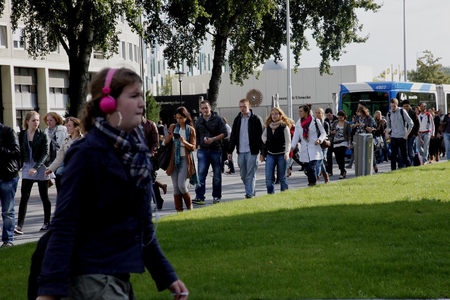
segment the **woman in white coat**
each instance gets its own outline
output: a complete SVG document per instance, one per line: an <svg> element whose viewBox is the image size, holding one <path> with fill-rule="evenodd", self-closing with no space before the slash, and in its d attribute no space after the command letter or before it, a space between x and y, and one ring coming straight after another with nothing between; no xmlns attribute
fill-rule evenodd
<svg viewBox="0 0 450 300"><path fill-rule="evenodd" d="M321 122L317 122L315 118L311 116L311 105L303 105L299 107L300 118L296 123L294 135L292 141L292 145L296 145L299 141L301 143L300 152L300 161L307 164L307 173L309 186L313 186L317 184L316 164L318 160L322 160L323 156L321 144L326 138L326 134Z"/></svg>
<svg viewBox="0 0 450 300"><path fill-rule="evenodd" d="M48 160L46 164L48 166L52 164L56 157L58 152L67 136L67 130L65 126L63 126L63 122L62 117L58 114L54 112L48 112L43 118L44 123L49 127L43 132L47 134L50 146L49 147L49 156Z"/></svg>

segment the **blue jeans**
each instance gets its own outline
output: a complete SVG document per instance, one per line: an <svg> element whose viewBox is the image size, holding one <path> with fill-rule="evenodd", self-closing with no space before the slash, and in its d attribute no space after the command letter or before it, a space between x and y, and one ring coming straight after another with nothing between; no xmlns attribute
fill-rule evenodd
<svg viewBox="0 0 450 300"><path fill-rule="evenodd" d="M240 169L240 173L241 179L244 184L245 188L245 194L248 196L256 196L255 190L256 182L256 171L258 166L257 163L258 155L252 155L251 152L246 152L244 153L238 153L238 165Z"/></svg>
<svg viewBox="0 0 450 300"><path fill-rule="evenodd" d="M265 172L267 192L269 194L275 194L274 188L275 190L274 178L274 174L275 166L277 166L277 177L280 183L281 187L281 191L288 190L287 172L288 162L284 158L284 154L276 155L267 154L266 161L266 165Z"/></svg>
<svg viewBox="0 0 450 300"><path fill-rule="evenodd" d="M450 161L450 133L444 132L443 135L445 146L445 154L448 161Z"/></svg>
<svg viewBox="0 0 450 300"><path fill-rule="evenodd" d="M308 183L311 184L316 183L317 181L316 169L316 165L318 161L316 160L311 160L313 161L309 161L307 168Z"/></svg>
<svg viewBox="0 0 450 300"><path fill-rule="evenodd" d="M404 160L406 167L412 166L411 165L411 164L408 156L406 152L406 140L403 138L395 138L391 137L391 170L396 170L397 166L397 156L399 153L400 149L401 157L405 159ZM399 166L400 168L400 163Z"/></svg>
<svg viewBox="0 0 450 300"><path fill-rule="evenodd" d="M204 200L206 187L205 188L206 179L208 172L210 164L213 170L213 190L212 194L213 198L221 198L222 182L221 166L222 150L211 150L197 149L198 169L198 174L199 178L200 186L196 188L196 199Z"/></svg>
<svg viewBox="0 0 450 300"><path fill-rule="evenodd" d="M410 136L409 136L407 140L407 154L409 158L411 163L415 162L414 161L415 149L415 143L416 137Z"/></svg>
<svg viewBox="0 0 450 300"><path fill-rule="evenodd" d="M14 206L15 202L14 199L18 184L19 177L17 177L12 180L7 182L0 182L0 198L2 209L3 230L2 231L2 242L13 242L14 238L15 216L15 211Z"/></svg>
<svg viewBox="0 0 450 300"><path fill-rule="evenodd" d="M323 160L318 160L316 164L316 175L319 176L322 171L322 175L326 174L327 172L325 166L325 161ZM323 152L323 156L324 158L327 157L327 151L329 149L323 149L322 152Z"/></svg>
<svg viewBox="0 0 450 300"><path fill-rule="evenodd" d="M428 158L429 150L429 146L431 135L431 133L419 133L420 136L424 143L422 144L419 138L420 137L416 137L416 146L422 158L422 162L427 162Z"/></svg>

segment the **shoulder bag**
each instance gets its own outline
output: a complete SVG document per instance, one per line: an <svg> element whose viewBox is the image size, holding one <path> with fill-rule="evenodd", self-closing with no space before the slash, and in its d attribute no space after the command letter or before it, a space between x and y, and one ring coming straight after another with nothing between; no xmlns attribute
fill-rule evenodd
<svg viewBox="0 0 450 300"><path fill-rule="evenodd" d="M322 143L320 145L322 149L323 150L324 150L331 146L331 142L327 139L329 138L327 136ZM317 124L317 119L315 119L315 124L317 132L318 138L320 137L320 132L319 128Z"/></svg>
<svg viewBox="0 0 450 300"><path fill-rule="evenodd" d="M159 168L163 170L167 170L168 167L172 158L173 147L173 143L172 138L169 143L166 145L162 145L158 150L155 156L155 161L156 161Z"/></svg>

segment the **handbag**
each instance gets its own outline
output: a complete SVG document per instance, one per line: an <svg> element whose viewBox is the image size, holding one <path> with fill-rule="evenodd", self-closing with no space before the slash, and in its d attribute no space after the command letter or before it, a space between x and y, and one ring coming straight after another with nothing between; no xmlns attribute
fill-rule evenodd
<svg viewBox="0 0 450 300"><path fill-rule="evenodd" d="M327 139L329 138L325 138L323 142L320 145L322 149L323 150L324 150L330 147L331 146L331 142Z"/></svg>
<svg viewBox="0 0 450 300"><path fill-rule="evenodd" d="M382 137L380 136L375 136L373 140L374 140L374 150L381 150L384 146L384 141Z"/></svg>
<svg viewBox="0 0 450 300"><path fill-rule="evenodd" d="M327 136L320 145L322 150L324 150L331 146L331 142L327 139L329 138ZM317 120L315 119L316 131L317 131L318 139L320 136L320 131L317 124Z"/></svg>
<svg viewBox="0 0 450 300"><path fill-rule="evenodd" d="M160 169L165 170L167 170L168 167L172 158L173 146L173 142L171 139L170 142L166 145L162 145L158 150L155 156L155 158Z"/></svg>

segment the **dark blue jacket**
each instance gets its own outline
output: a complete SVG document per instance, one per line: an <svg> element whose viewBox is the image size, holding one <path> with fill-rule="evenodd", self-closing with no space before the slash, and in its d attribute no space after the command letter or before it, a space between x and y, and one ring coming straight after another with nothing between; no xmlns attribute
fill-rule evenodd
<svg viewBox="0 0 450 300"><path fill-rule="evenodd" d="M94 127L82 140L76 141L67 152L65 159L65 167L60 188L58 194L56 208L50 229L50 237L42 265L42 270L39 279L39 295L48 295L67 296L70 276L89 274L120 274L145 272L144 266L149 270L159 290L164 290L173 282L178 279L171 265L164 256L154 235L151 210L150 182L145 189L139 189L130 179L115 149L98 129Z"/></svg>
<svg viewBox="0 0 450 300"><path fill-rule="evenodd" d="M202 115L198 118L195 124L196 138L196 145L205 150L220 150L222 146L221 141L215 141L210 144L204 144L204 137L214 137L223 134L226 138L228 133L224 122L221 117L217 115L218 114L212 111L210 117L207 122Z"/></svg>

